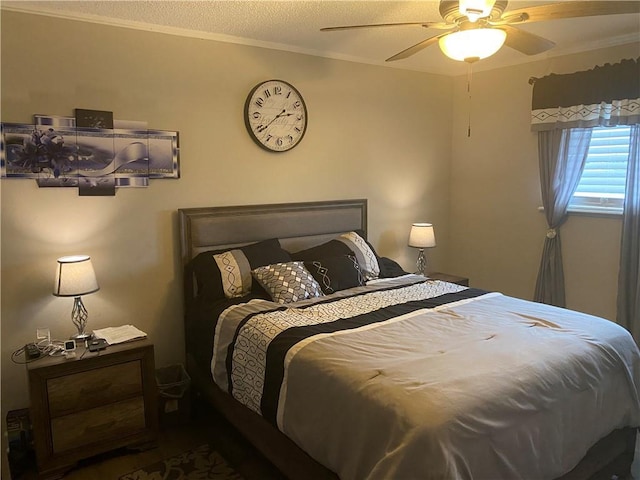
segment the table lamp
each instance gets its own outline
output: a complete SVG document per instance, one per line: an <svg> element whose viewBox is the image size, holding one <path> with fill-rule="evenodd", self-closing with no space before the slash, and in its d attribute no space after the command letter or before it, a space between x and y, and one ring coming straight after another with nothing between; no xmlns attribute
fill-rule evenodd
<svg viewBox="0 0 640 480"><path fill-rule="evenodd" d="M56 273L53 295L61 297L74 297L74 303L71 318L78 331L78 332L70 337L77 340L84 340L92 336L84 331L87 323L88 313L82 302L81 296L96 292L99 288L94 270L89 256L85 255L75 255L62 257L57 259L58 263Z"/></svg>
<svg viewBox="0 0 640 480"><path fill-rule="evenodd" d="M425 275L426 273L426 260L424 252L425 247L426 248L436 247L436 243L433 225L429 223L414 223L411 228L408 245L419 249L418 257L416 262L417 270L416 274Z"/></svg>

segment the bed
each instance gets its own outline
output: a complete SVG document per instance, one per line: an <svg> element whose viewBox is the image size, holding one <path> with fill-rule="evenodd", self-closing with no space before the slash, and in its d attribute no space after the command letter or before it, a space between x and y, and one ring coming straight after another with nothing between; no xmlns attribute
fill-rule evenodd
<svg viewBox="0 0 640 480"><path fill-rule="evenodd" d="M406 274L393 261L379 257L367 239L367 200L357 200L182 209L178 211L185 297L186 365L195 389L226 417L288 478L348 479L407 478L537 478L585 479L613 464L612 474L628 474L640 418L640 354L629 334L611 322L565 310ZM281 291L282 271L273 268L293 268L295 275L315 274L291 299L289 287ZM329 271L355 264L357 275L326 279L322 269L338 258ZM232 280L208 282L211 267L234 273ZM230 297L222 301L202 300L221 288ZM246 262L256 272L253 278L238 274ZM327 254L321 263L311 260Z"/></svg>

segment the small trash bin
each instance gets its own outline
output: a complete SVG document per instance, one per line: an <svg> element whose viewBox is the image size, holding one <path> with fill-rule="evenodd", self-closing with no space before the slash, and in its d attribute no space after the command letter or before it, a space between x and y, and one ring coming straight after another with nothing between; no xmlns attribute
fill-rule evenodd
<svg viewBox="0 0 640 480"><path fill-rule="evenodd" d="M29 474L36 462L36 458L33 443L33 434L31 424L29 408L8 411L6 418L6 429L5 433L8 443L7 453L9 469L11 478L16 479L28 478Z"/></svg>
<svg viewBox="0 0 640 480"><path fill-rule="evenodd" d="M191 379L182 364L177 364L157 369L155 373L158 392L159 421L161 426L165 427L179 425L187 423L190 418L190 385Z"/></svg>

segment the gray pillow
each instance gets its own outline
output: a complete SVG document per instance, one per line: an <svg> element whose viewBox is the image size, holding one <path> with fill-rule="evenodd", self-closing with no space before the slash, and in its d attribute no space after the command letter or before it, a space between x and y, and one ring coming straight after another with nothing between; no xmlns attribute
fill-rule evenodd
<svg viewBox="0 0 640 480"><path fill-rule="evenodd" d="M252 275L258 282L269 294L272 297L273 301L281 304L294 302L323 295L320 285L318 283L304 266L303 262L289 262L285 263L278 263L260 267L252 270Z"/></svg>

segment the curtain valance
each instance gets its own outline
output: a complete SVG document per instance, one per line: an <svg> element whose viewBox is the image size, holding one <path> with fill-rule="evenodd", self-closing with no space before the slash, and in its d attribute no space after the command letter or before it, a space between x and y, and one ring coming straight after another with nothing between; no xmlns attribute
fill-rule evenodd
<svg viewBox="0 0 640 480"><path fill-rule="evenodd" d="M628 59L616 64L607 64L585 71L568 74L552 74L536 80L533 87L531 122L533 131L572 128L584 128L598 126L629 125L640 123L640 59Z"/></svg>

